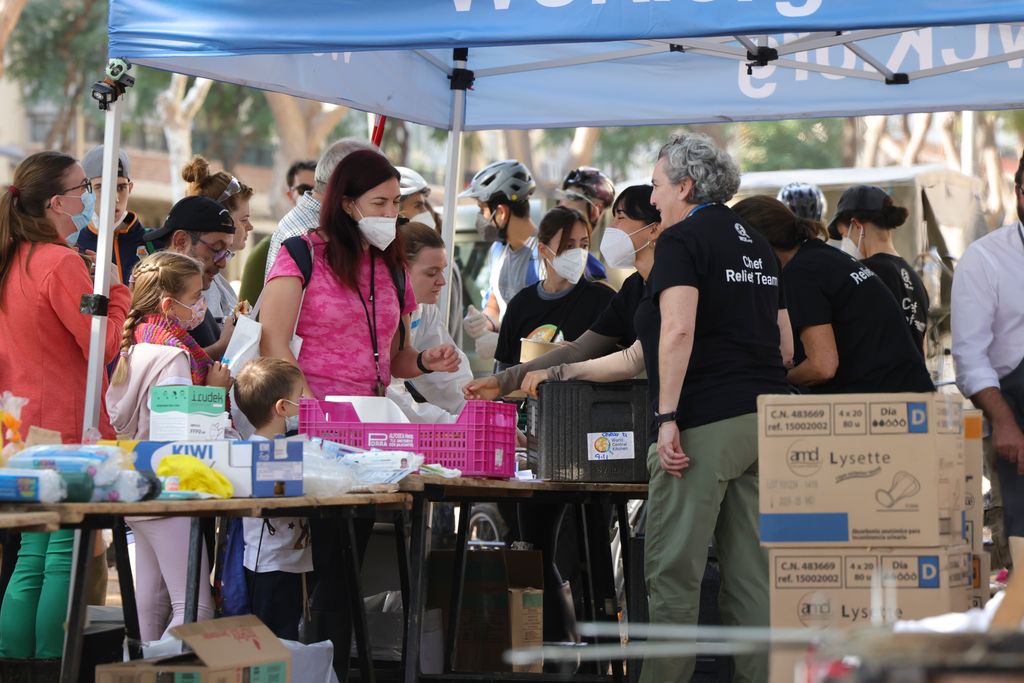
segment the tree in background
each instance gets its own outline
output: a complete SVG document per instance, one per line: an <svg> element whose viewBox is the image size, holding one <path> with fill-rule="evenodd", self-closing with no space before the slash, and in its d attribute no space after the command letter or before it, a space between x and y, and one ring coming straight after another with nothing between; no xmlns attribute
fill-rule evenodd
<svg viewBox="0 0 1024 683"><path fill-rule="evenodd" d="M27 0L0 0L0 76L4 71L3 55L8 41L13 31L19 20Z"/></svg>
<svg viewBox="0 0 1024 683"><path fill-rule="evenodd" d="M192 134L194 121L200 110L213 84L208 78L192 78L179 74L172 74L169 86L156 97L156 111L157 117L163 128L167 147L168 164L170 173L171 201L176 202L184 196L186 188L185 183L181 176L181 169L193 156Z"/></svg>
<svg viewBox="0 0 1024 683"><path fill-rule="evenodd" d="M44 140L47 148L71 149L72 132L78 115L89 100L89 88L103 71L106 60L106 29L107 3L99 0L72 0L42 1L27 2L7 45L7 74L21 84L25 99L29 104L37 106L50 105L56 108L55 116Z"/></svg>

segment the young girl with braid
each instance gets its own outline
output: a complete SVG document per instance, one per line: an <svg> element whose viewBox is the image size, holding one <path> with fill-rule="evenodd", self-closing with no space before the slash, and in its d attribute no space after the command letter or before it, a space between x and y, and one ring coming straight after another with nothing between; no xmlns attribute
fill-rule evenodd
<svg viewBox="0 0 1024 683"><path fill-rule="evenodd" d="M230 373L221 363L213 361L187 332L205 316L202 294L202 264L191 257L171 252L159 252L144 259L133 269L131 307L124 323L119 360L106 395L106 401L112 424L119 435L131 439L147 439L149 434L149 395L151 387L165 385L197 385L229 387ZM185 601L187 557L180 550L187 545L190 527L189 518L128 518L136 539L137 601L142 640L159 640L171 627L183 623ZM202 590L199 601L199 619L213 618L213 602L209 590ZM205 551L201 555L205 574L210 574Z"/></svg>

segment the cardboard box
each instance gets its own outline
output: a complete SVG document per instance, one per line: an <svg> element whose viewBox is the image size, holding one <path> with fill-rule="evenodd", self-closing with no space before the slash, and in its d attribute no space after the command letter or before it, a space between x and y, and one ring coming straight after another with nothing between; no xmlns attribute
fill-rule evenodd
<svg viewBox="0 0 1024 683"><path fill-rule="evenodd" d="M230 418L226 410L226 393L224 388L187 385L153 387L150 391L150 439L158 441L213 440L224 438L225 430L230 424Z"/></svg>
<svg viewBox="0 0 1024 683"><path fill-rule="evenodd" d="M963 542L964 471L962 437L962 405L944 394L900 394L816 395L765 395L758 398L761 535L762 544L773 547L808 544L864 546L868 545L925 547L955 545Z"/></svg>
<svg viewBox="0 0 1024 683"><path fill-rule="evenodd" d="M972 551L972 582L970 598L970 608L983 608L991 597L991 589L990 585L992 570L991 556L986 550Z"/></svg>
<svg viewBox="0 0 1024 683"><path fill-rule="evenodd" d="M512 649L539 647L543 645L543 590L531 588L510 588L508 592L510 645ZM539 661L532 664L524 665L517 664L512 666L513 672L526 672L541 673L543 669L543 663Z"/></svg>
<svg viewBox="0 0 1024 683"><path fill-rule="evenodd" d="M301 442L285 440L263 441L176 441L172 442L140 441L100 442L115 444L136 455L135 465L138 470L156 472L160 460L165 456L175 454L193 455L221 473L230 481L234 489L234 497L262 497L303 496L303 454Z"/></svg>
<svg viewBox="0 0 1024 683"><path fill-rule="evenodd" d="M916 619L952 612L960 612L968 609L971 578L970 551L965 545L948 548L774 548L769 551L771 603L771 623L772 627L821 629L870 626L875 616L888 624L900 619ZM882 604L872 604L872 578L880 569L895 582L893 588L882 588Z"/></svg>
<svg viewBox="0 0 1024 683"><path fill-rule="evenodd" d="M984 506L982 489L983 467L983 416L980 410L971 409L964 411L963 432L965 471L965 500L964 533L965 540L974 553L984 553L983 537L984 515Z"/></svg>
<svg viewBox="0 0 1024 683"><path fill-rule="evenodd" d="M454 667L457 671L486 672L508 672L514 669L503 660L504 652L519 643L528 644L539 643L542 636L543 610L543 570L541 553L534 551L470 550L467 554L465 580ZM454 551L433 551L430 556L427 607L440 609L446 634L454 560ZM522 669L515 670L541 670L537 668Z"/></svg>
<svg viewBox="0 0 1024 683"><path fill-rule="evenodd" d="M234 683L245 680L249 683L291 683L291 654L281 641L254 616L248 615L182 625L171 629L171 634L183 641L193 651L179 655L98 666L96 670L96 683L152 683L156 681L175 681L193 683Z"/></svg>

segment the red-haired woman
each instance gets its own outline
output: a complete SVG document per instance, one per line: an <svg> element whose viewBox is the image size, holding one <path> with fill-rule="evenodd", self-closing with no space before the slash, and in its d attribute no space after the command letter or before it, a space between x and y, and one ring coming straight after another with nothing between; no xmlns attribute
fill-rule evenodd
<svg viewBox="0 0 1024 683"><path fill-rule="evenodd" d="M459 358L453 346L445 345L418 352L400 340L410 340L408 315L417 308L410 280L405 271L405 253L395 234L400 199L399 172L377 151L363 150L351 153L338 164L327 185L319 228L300 238L299 248L312 251L312 270L303 294L304 272L288 249L282 249L271 270L263 292L261 354L297 363L307 379L306 395L322 400L329 395L382 396L393 375L407 379L432 371L451 372L458 368ZM324 571L313 594L311 629L317 640L330 637L340 655L334 659L340 681L346 678L351 631L344 586L336 574L342 560L338 527L314 519L312 529L314 572ZM296 359L289 347L293 329L304 341ZM361 525L359 545L366 543L371 525ZM404 282L404 291L398 292L397 282ZM405 335L398 334L400 325L405 327Z"/></svg>

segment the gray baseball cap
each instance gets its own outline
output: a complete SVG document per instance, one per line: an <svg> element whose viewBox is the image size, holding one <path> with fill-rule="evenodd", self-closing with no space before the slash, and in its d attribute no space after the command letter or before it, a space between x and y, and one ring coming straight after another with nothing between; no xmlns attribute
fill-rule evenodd
<svg viewBox="0 0 1024 683"><path fill-rule="evenodd" d="M859 185L848 188L842 195L837 205L835 214L828 226L829 235L833 240L842 238L838 231L838 219L844 212L855 211L882 211L889 196L885 191L875 186Z"/></svg>
<svg viewBox="0 0 1024 683"><path fill-rule="evenodd" d="M85 154L81 162L83 168L87 178L92 179L102 176L102 170L104 146L100 145L93 148ZM123 149L118 151L118 176L130 179L131 175L130 161Z"/></svg>

